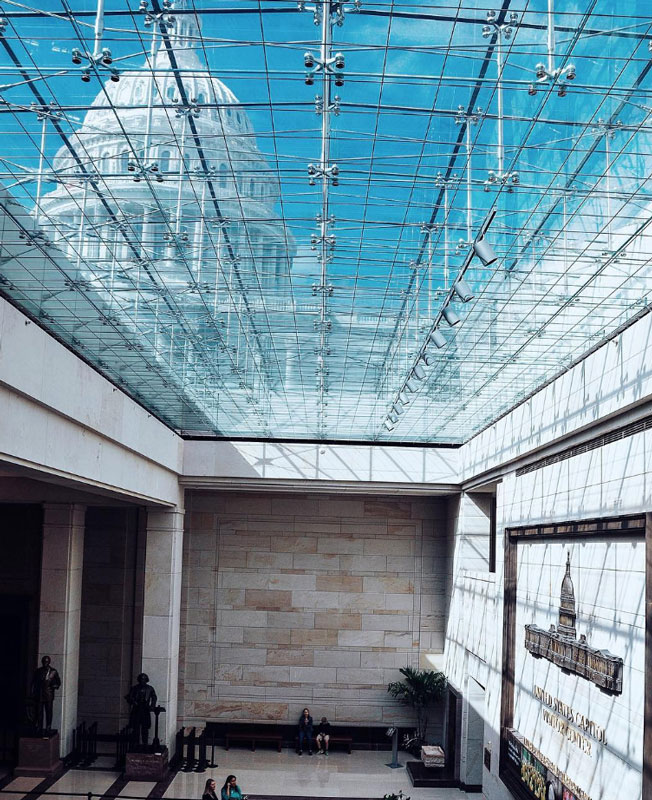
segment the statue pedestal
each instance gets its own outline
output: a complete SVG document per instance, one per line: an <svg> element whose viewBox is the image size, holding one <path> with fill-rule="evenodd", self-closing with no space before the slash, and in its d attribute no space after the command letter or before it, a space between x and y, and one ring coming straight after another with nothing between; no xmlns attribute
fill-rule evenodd
<svg viewBox="0 0 652 800"><path fill-rule="evenodd" d="M124 777L129 780L156 781L164 780L167 777L169 768L168 763L168 750L165 746L160 753L127 753Z"/></svg>
<svg viewBox="0 0 652 800"><path fill-rule="evenodd" d="M19 746L18 764L14 771L15 776L49 777L55 775L63 769L63 764L59 756L60 748L59 734L55 733L48 737L19 737Z"/></svg>

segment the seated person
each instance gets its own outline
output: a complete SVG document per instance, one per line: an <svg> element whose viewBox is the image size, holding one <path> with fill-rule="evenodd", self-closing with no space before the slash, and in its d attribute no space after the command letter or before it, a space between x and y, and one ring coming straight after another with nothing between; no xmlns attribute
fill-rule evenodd
<svg viewBox="0 0 652 800"><path fill-rule="evenodd" d="M308 745L309 751L309 755L313 755L312 748L313 724L313 719L308 708L304 708L298 722L298 754L302 756L304 742Z"/></svg>
<svg viewBox="0 0 652 800"><path fill-rule="evenodd" d="M247 796L242 793L240 788L237 784L237 780L235 775L228 775L221 791L221 800L247 800Z"/></svg>
<svg viewBox="0 0 652 800"><path fill-rule="evenodd" d="M329 742L330 736L330 724L325 716L320 719L321 720L317 730L316 740L318 748L318 754L323 754L328 755Z"/></svg>

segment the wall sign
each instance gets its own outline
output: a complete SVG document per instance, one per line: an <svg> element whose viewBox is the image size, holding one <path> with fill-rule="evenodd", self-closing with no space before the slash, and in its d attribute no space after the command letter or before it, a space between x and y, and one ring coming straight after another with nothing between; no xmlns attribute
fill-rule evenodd
<svg viewBox="0 0 652 800"><path fill-rule="evenodd" d="M504 762L506 771L513 779L508 785L521 798L533 798L537 800L591 800L590 796L576 785L569 776L560 770L529 741L515 730L506 730L506 757Z"/></svg>

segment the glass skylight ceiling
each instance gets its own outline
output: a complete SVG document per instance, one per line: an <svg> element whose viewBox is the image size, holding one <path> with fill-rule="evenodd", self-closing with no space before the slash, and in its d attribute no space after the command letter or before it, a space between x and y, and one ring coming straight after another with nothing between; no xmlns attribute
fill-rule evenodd
<svg viewBox="0 0 652 800"><path fill-rule="evenodd" d="M326 2L183 0L171 8L153 0L144 8L119 0L66 0L33 3L2 1L0 47L1 194L0 291L174 429L200 435L406 442L462 443L646 308L650 299L650 87L652 26L648 2L602 0L509 2L493 7L478 3ZM484 232L498 259L485 267L471 245Z"/></svg>

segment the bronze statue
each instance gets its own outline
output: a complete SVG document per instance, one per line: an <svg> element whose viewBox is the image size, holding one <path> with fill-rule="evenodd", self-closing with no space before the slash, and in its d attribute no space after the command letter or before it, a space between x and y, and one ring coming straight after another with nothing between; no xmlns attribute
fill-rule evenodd
<svg viewBox="0 0 652 800"><path fill-rule="evenodd" d="M157 698L155 690L149 683L149 676L142 672L137 678L137 684L132 686L125 698L130 706L129 725L132 731L133 741L135 745L141 744L147 747L151 720L151 713L157 706Z"/></svg>
<svg viewBox="0 0 652 800"><path fill-rule="evenodd" d="M40 731L48 734L52 732L53 703L56 690L61 687L61 681L57 670L51 666L51 660L49 656L43 656L41 660L41 667L37 668L32 679L31 692L36 708L35 727Z"/></svg>

